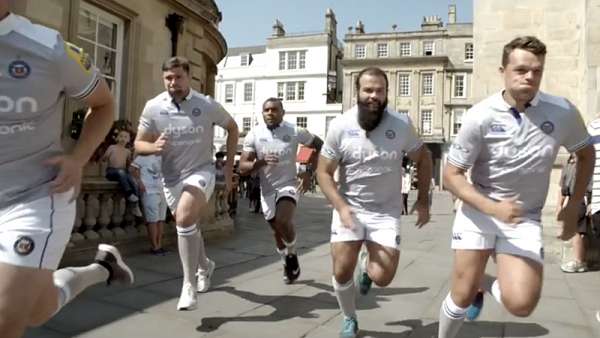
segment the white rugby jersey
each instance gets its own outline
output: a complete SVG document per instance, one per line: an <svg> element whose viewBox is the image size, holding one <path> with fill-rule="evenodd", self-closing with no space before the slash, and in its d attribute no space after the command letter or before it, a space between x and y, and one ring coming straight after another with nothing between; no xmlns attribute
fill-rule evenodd
<svg viewBox="0 0 600 338"><path fill-rule="evenodd" d="M268 154L275 154L278 158L278 163L264 166L259 170L260 182L262 193L266 195L280 188L291 185L295 186L297 173L296 166L296 160L298 144L309 145L313 142L314 136L305 129L296 127L295 125L283 120L279 126L271 130L263 123L261 123L248 132L244 140L243 151L248 152L252 152L256 154L257 159L262 159Z"/></svg>
<svg viewBox="0 0 600 338"><path fill-rule="evenodd" d="M541 220L541 213L547 194L551 170L560 146L564 146L570 152L578 151L590 143L590 138L579 112L567 99L560 97L538 92L524 113L519 114L520 123L511 110L511 106L504 100L501 92L491 96L469 109L463 118L463 124L449 152L448 163L466 170L471 169L471 180L478 191L493 199L499 200L517 196L525 211L524 217L537 221Z"/></svg>
<svg viewBox="0 0 600 338"><path fill-rule="evenodd" d="M139 121L139 130L157 135L165 133L168 138L165 149L162 153L162 172L165 185L171 187L203 167L214 172L213 160L214 124L226 128L232 119L229 113L217 102L213 98L201 94L192 89L188 95L181 103L175 103L169 93L165 91L147 102Z"/></svg>
<svg viewBox="0 0 600 338"><path fill-rule="evenodd" d="M400 218L401 212L402 160L405 153L409 153L419 149L423 144L417 135L410 119L407 115L386 110L382 119L375 129L367 133L358 123L358 111L356 106L331 121L329 131L320 155L339 162L339 192L351 206L371 213Z"/></svg>
<svg viewBox="0 0 600 338"><path fill-rule="evenodd" d="M92 93L100 81L99 72L92 64L88 56L79 48L65 42L57 31L38 25L32 24L29 20L14 14L10 14L0 21L0 175L0 209L16 203L31 201L49 195L49 182L53 180L57 173L57 168L42 164L48 158L62 153L61 137L65 95L78 99L84 99Z"/></svg>

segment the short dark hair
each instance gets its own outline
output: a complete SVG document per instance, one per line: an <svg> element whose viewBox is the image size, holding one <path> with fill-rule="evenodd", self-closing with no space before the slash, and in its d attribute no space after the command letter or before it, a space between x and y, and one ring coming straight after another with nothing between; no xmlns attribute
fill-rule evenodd
<svg viewBox="0 0 600 338"><path fill-rule="evenodd" d="M162 70L163 72L168 71L174 68L182 68L188 75L190 72L190 66L189 62L186 58L177 56L168 59L163 62L162 66Z"/></svg>
<svg viewBox="0 0 600 338"><path fill-rule="evenodd" d="M264 111L264 109L265 105L269 102L273 102L278 103L282 111L284 110L283 107L282 100L278 98L273 97L269 97L271 98L268 98L264 101L262 107Z"/></svg>
<svg viewBox="0 0 600 338"><path fill-rule="evenodd" d="M215 154L216 159L221 159L225 157L225 152L220 151Z"/></svg>
<svg viewBox="0 0 600 338"><path fill-rule="evenodd" d="M377 67L369 67L364 69L359 72L357 78L356 76L355 86L357 93L360 89L360 79L361 79L363 75L367 75L383 77L385 79L386 87L386 93L388 90L389 82L386 74L384 71Z"/></svg>
<svg viewBox="0 0 600 338"><path fill-rule="evenodd" d="M545 56L547 52L546 46L542 41L537 38L533 36L519 36L514 39L508 43L503 47L502 60L502 66L504 67L508 64L509 56L512 51L516 49L522 49L530 52L537 56Z"/></svg>

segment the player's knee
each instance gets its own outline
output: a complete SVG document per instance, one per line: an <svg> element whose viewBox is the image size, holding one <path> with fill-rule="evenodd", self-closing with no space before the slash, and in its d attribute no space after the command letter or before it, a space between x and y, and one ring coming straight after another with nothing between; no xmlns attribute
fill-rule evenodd
<svg viewBox="0 0 600 338"><path fill-rule="evenodd" d="M372 264L368 272L371 279L377 286L381 287L385 287L389 285L392 281L395 274L395 270L391 272L391 269L386 270L376 266L374 268Z"/></svg>
<svg viewBox="0 0 600 338"><path fill-rule="evenodd" d="M385 275L381 275L383 276L379 276L371 277L371 278L376 285L380 287L385 287L389 285L393 279L393 276Z"/></svg>
<svg viewBox="0 0 600 338"><path fill-rule="evenodd" d="M344 284L351 280L353 277L353 269L349 269L342 267L336 267L333 272L335 280L340 284Z"/></svg>
<svg viewBox="0 0 600 338"><path fill-rule="evenodd" d="M520 317L526 317L530 316L533 311L535 310L538 300L532 298L528 299L525 297L517 297L521 299L515 299L503 297L502 301L504 305L509 312L515 316Z"/></svg>

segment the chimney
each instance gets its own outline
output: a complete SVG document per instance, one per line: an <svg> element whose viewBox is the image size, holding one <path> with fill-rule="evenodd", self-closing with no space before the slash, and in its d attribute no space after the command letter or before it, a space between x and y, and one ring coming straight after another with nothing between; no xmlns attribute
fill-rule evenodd
<svg viewBox="0 0 600 338"><path fill-rule="evenodd" d="M358 34L363 34L365 33L364 29L364 25L361 20L359 20L356 25L355 29L355 33Z"/></svg>
<svg viewBox="0 0 600 338"><path fill-rule="evenodd" d="M274 24L273 27L273 31L272 36L275 37L281 37L285 36L285 31L282 23L277 19L276 19Z"/></svg>
<svg viewBox="0 0 600 338"><path fill-rule="evenodd" d="M448 10L448 24L455 24L456 22L456 5L454 4L450 4Z"/></svg>
<svg viewBox="0 0 600 338"><path fill-rule="evenodd" d="M433 31L438 30L443 27L443 24L440 17L438 16L423 16L423 21L421 25L421 29L424 31Z"/></svg>
<svg viewBox="0 0 600 338"><path fill-rule="evenodd" d="M325 19L325 32L330 34L332 36L336 36L337 30L337 21L334 13L332 9L330 8L329 7L326 11Z"/></svg>

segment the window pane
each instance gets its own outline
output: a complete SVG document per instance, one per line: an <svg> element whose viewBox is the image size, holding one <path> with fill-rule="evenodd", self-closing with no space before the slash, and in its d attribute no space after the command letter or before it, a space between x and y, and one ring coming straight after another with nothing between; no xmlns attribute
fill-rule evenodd
<svg viewBox="0 0 600 338"><path fill-rule="evenodd" d="M433 95L433 74L429 73L425 73L422 78L423 84L422 82L423 90L423 95Z"/></svg>
<svg viewBox="0 0 600 338"><path fill-rule="evenodd" d="M86 41L84 40L80 40L78 44L78 47L82 48L86 54L87 53L92 59L92 61L95 65L96 63L96 53L94 44Z"/></svg>
<svg viewBox="0 0 600 338"><path fill-rule="evenodd" d="M252 83L245 83L244 86L244 101L247 102L252 101L253 87Z"/></svg>
<svg viewBox="0 0 600 338"><path fill-rule="evenodd" d="M465 91L465 76L463 75L455 75L454 82L454 96L457 97L464 97Z"/></svg>
<svg viewBox="0 0 600 338"><path fill-rule="evenodd" d="M305 69L306 67L306 51L300 51L299 54L299 61L298 68L301 69Z"/></svg>
<svg viewBox="0 0 600 338"><path fill-rule="evenodd" d="M421 129L423 134L431 134L432 132L432 111L430 110L424 110L423 112L422 110L421 123Z"/></svg>
<svg viewBox="0 0 600 338"><path fill-rule="evenodd" d="M94 41L96 40L97 16L89 11L85 10L81 10L78 21L78 35L89 40Z"/></svg>
<svg viewBox="0 0 600 338"><path fill-rule="evenodd" d="M284 83L280 82L277 85L277 96L278 98L283 100L284 98Z"/></svg>
<svg viewBox="0 0 600 338"><path fill-rule="evenodd" d="M100 23L98 27L98 40L99 44L115 49L117 48L116 34L117 30L117 25L113 23L109 23L100 19Z"/></svg>
<svg viewBox="0 0 600 338"><path fill-rule="evenodd" d="M434 47L434 42L432 41L424 41L423 44L423 55L428 56L429 56L433 55Z"/></svg>
<svg viewBox="0 0 600 338"><path fill-rule="evenodd" d="M249 117L244 117L243 120L243 131L246 132L250 130L251 128L251 118Z"/></svg>
<svg viewBox="0 0 600 338"><path fill-rule="evenodd" d="M230 103L233 102L233 86L232 84L229 84L225 85L225 101L226 103Z"/></svg>
<svg viewBox="0 0 600 338"><path fill-rule="evenodd" d="M285 52L279 52L279 70L284 70L285 68Z"/></svg>
<svg viewBox="0 0 600 338"><path fill-rule="evenodd" d="M287 84L286 82L286 100L296 100L296 92L295 94L296 88L296 83L292 82L288 82Z"/></svg>
<svg viewBox="0 0 600 338"><path fill-rule="evenodd" d="M115 76L115 69L116 53L112 51L102 47L98 47L98 60L96 63L101 72L105 75L110 76Z"/></svg>
<svg viewBox="0 0 600 338"><path fill-rule="evenodd" d="M296 119L296 123L297 127L302 128L307 128L307 117L297 117Z"/></svg>
<svg viewBox="0 0 600 338"><path fill-rule="evenodd" d="M355 45L355 58L365 58L366 56L366 50L365 45Z"/></svg>
<svg viewBox="0 0 600 338"><path fill-rule="evenodd" d="M400 74L399 77L399 95L402 96L410 96L410 75L408 74Z"/></svg>
<svg viewBox="0 0 600 338"><path fill-rule="evenodd" d="M468 43L466 44L465 45L465 60L473 60L474 54L473 45L472 43Z"/></svg>
<svg viewBox="0 0 600 338"><path fill-rule="evenodd" d="M298 100L304 100L304 90L305 82L298 82Z"/></svg>
<svg viewBox="0 0 600 338"><path fill-rule="evenodd" d="M463 108L458 110L454 110L453 113L453 134L457 134L459 131L462 124L462 120L464 112Z"/></svg>
<svg viewBox="0 0 600 338"><path fill-rule="evenodd" d="M377 56L380 57L387 57L388 55L388 45L386 44L378 44L377 47Z"/></svg>
<svg viewBox="0 0 600 338"><path fill-rule="evenodd" d="M403 56L410 56L411 54L411 44L408 42L402 42L400 46L400 55Z"/></svg>
<svg viewBox="0 0 600 338"><path fill-rule="evenodd" d="M248 64L248 55L241 55L241 66L247 66Z"/></svg>
<svg viewBox="0 0 600 338"><path fill-rule="evenodd" d="M288 64L288 69L296 69L297 67L297 52L288 52L287 57L288 55L288 59L287 66Z"/></svg>

